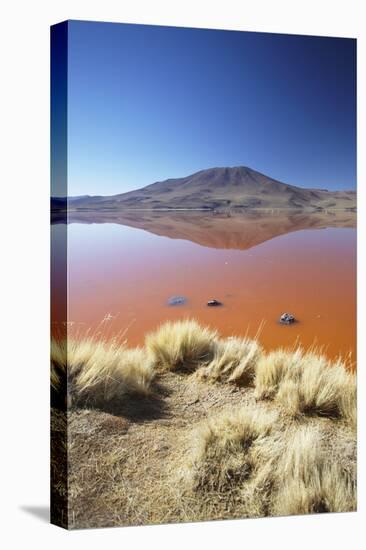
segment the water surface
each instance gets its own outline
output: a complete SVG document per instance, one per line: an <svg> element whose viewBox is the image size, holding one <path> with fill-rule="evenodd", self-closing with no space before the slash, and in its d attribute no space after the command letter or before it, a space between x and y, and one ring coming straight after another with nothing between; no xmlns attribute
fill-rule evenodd
<svg viewBox="0 0 366 550"><path fill-rule="evenodd" d="M307 347L317 343L331 357L355 352L356 287L356 241L355 216L351 213L299 215L270 214L225 216L201 213L159 213L96 214L90 213L70 214L68 227L69 295L68 322L81 333L91 328L110 336L121 330L131 346L143 344L144 335L163 321L192 317L218 330L223 336L240 335L255 336L260 328L260 340L266 349L293 345L296 341ZM291 326L283 326L278 323L279 316L285 311L293 313L299 322ZM168 298L176 295L187 297L187 303L176 306L167 306ZM222 307L210 308L205 304L211 299L216 299L223 303ZM53 228L56 233L65 225L60 223Z"/></svg>

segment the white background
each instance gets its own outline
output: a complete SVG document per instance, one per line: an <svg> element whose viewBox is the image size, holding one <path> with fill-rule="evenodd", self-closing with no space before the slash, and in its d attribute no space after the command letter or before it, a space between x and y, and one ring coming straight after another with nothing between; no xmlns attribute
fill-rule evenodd
<svg viewBox="0 0 366 550"><path fill-rule="evenodd" d="M240 547L295 549L336 549L365 547L366 500L365 495L365 340L365 242L365 164L366 32L361 1L293 0L217 1L213 0L149 1L76 0L26 1L9 1L1 3L1 82L1 195L1 300L0 304L1 334L0 372L1 434L1 527L0 536L6 549L27 547L40 549L97 548L113 545L134 547L169 548L204 547L221 548L233 545ZM49 25L69 18L189 26L354 37L358 37L359 127L358 147L359 235L359 464L359 513L256 520L231 521L191 525L104 529L87 531L67 532L48 524L47 515L49 476L49 444L48 440L49 408L48 364L49 278Z"/></svg>

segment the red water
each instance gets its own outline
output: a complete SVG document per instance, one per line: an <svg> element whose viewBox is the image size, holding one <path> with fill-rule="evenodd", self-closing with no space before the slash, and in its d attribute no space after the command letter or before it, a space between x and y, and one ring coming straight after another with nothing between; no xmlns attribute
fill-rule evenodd
<svg viewBox="0 0 366 550"><path fill-rule="evenodd" d="M247 250L235 250L205 247L186 240L173 239L117 224L70 224L68 228L69 288L69 303L68 320L73 330L82 335L89 329L100 331L107 337L123 330L130 346L143 344L145 334L164 321L190 317L219 330L223 336L247 335L254 337L260 328L260 340L266 349L292 345L297 341L307 347L315 344L321 346L330 357L352 353L355 358L356 340L356 229L340 228L305 230L290 233L274 238ZM299 321L292 326L282 326L277 322L282 312L293 313ZM182 306L167 306L167 300L176 294L187 297L187 304ZM209 308L206 304L209 299L217 299L223 303L223 307Z"/></svg>

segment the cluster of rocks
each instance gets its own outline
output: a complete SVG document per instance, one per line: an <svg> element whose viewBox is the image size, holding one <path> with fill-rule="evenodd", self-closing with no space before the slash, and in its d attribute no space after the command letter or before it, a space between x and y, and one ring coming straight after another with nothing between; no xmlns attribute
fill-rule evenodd
<svg viewBox="0 0 366 550"><path fill-rule="evenodd" d="M169 306L178 306L183 305L187 303L187 298L183 296L177 296L173 296L169 298L167 302ZM279 319L279 323L285 325L289 325L294 323L297 321L293 314L286 312L281 315ZM215 307L222 306L223 303L216 299L212 299L207 302L207 307Z"/></svg>

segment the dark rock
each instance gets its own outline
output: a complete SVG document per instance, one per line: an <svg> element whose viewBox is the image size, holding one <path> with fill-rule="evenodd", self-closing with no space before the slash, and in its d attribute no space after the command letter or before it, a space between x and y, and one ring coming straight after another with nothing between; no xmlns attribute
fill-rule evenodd
<svg viewBox="0 0 366 550"><path fill-rule="evenodd" d="M187 299L183 296L173 296L168 299L168 305L173 306L182 305L186 303L187 301Z"/></svg>
<svg viewBox="0 0 366 550"><path fill-rule="evenodd" d="M283 313L280 318L280 323L288 325L294 323L296 320L294 316L292 314L288 313Z"/></svg>
<svg viewBox="0 0 366 550"><path fill-rule="evenodd" d="M222 306L223 304L219 301L215 299L211 300L210 299L207 303L207 306L213 307L218 306Z"/></svg>

